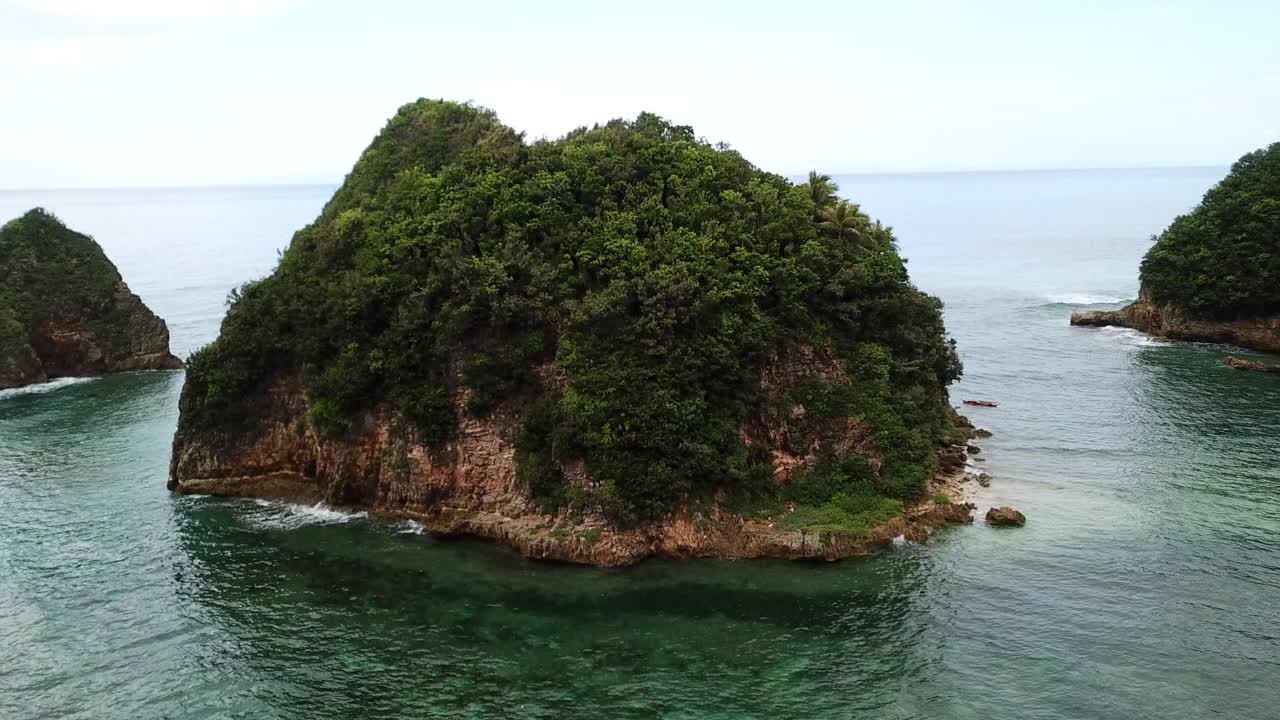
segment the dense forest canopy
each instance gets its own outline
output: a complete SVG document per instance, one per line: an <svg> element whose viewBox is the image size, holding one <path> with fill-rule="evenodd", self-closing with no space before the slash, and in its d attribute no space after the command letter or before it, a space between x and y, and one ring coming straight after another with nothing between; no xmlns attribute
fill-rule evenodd
<svg viewBox="0 0 1280 720"><path fill-rule="evenodd" d="M0 229L0 317L10 313L27 326L34 326L52 317L71 315L81 312L86 305L95 304L103 295L109 295L121 278L115 267L92 238L69 229L50 212L37 208L4 224Z"/></svg>
<svg viewBox="0 0 1280 720"><path fill-rule="evenodd" d="M391 404L424 445L442 447L456 430L455 399L464 398L467 414L484 415L506 407L524 419L517 450L517 478L548 505L589 504L626 523L659 517L697 493L767 489L769 460L743 442L743 419L784 401L762 390L761 370L772 358L798 347L825 347L842 361L853 384L791 388L819 415L858 417L871 426L882 465L874 469L859 458L829 456L792 490L818 507L865 496L906 499L923 493L937 441L951 422L945 387L961 373L953 343L945 339L939 301L912 287L891 231L836 196L829 178L815 174L803 185L757 169L733 150L701 141L692 130L647 113L530 144L486 110L452 102L422 100L403 107L376 138L315 222L297 232L272 275L235 291L218 340L192 355L183 396L181 432L237 433L255 417L259 394L274 380L300 377L306 390L311 426L333 437L358 430L366 410ZM566 482L562 468L581 460L600 491L585 498Z"/></svg>
<svg viewBox="0 0 1280 720"><path fill-rule="evenodd" d="M1191 212L1178 218L1160 235L1141 263L1141 284L1148 299L1157 304L1179 306L1192 316L1206 319L1229 320L1280 314L1280 142L1241 157L1222 181L1206 193L1201 203Z"/></svg>

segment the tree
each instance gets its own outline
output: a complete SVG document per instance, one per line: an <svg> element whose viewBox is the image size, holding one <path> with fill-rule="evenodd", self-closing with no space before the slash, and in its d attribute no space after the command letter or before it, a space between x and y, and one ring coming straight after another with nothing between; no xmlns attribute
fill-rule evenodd
<svg viewBox="0 0 1280 720"><path fill-rule="evenodd" d="M866 216L862 215L858 204L838 199L833 206L820 208L818 212L819 218L818 227L819 231L842 242L847 238L853 240L856 245L865 249L869 249L866 245L867 236L864 230L868 222Z"/></svg>
<svg viewBox="0 0 1280 720"><path fill-rule="evenodd" d="M814 170L809 173L807 185L811 199L814 205L816 213L835 204L838 199L836 195L838 188L829 175L819 173Z"/></svg>

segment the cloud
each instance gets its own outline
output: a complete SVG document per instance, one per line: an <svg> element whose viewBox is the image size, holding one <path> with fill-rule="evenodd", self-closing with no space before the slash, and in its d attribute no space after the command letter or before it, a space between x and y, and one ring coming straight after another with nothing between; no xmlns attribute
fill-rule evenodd
<svg viewBox="0 0 1280 720"><path fill-rule="evenodd" d="M0 23L0 64L56 69L77 72L120 63L158 52L167 52L196 37L216 23L244 21L279 11L295 0L0 0L0 13L12 8L24 15L15 23Z"/></svg>
<svg viewBox="0 0 1280 720"><path fill-rule="evenodd" d="M74 70L80 70L101 66L106 63L123 62L156 50L172 47L183 34L165 32L130 36L118 35L96 35L59 37L35 42L21 48L23 61L34 65Z"/></svg>
<svg viewBox="0 0 1280 720"><path fill-rule="evenodd" d="M9 4L39 14L61 18L116 25L137 25L170 24L184 21L220 18L252 17L274 12L290 0L9 0Z"/></svg>

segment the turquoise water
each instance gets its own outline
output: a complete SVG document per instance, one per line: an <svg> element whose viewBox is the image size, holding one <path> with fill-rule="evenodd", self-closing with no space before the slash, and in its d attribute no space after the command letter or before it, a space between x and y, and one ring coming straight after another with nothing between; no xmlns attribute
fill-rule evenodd
<svg viewBox="0 0 1280 720"><path fill-rule="evenodd" d="M0 392L0 718L651 718L1280 718L1280 378L1222 368L1223 347L1157 342L1128 331L1073 329L1065 323L1073 308L1111 306L1136 294L1135 267L1153 232L1190 207L1224 170L1223 169L841 177L844 192L896 227L916 283L942 297L968 372L953 396L998 399L1000 408L969 413L994 433L982 455L995 480L977 504L1014 504L1031 518L1022 530L994 531L979 525L944 530L927 546L901 545L871 560L832 564L652 562L624 571L529 563L487 544L433 541L413 528L319 508L170 496L164 487L181 373L127 375ZM268 271L291 232L316 214L332 187L0 193L0 218L42 204L100 240L137 293L170 322L176 352L184 354L214 337L227 290Z"/></svg>

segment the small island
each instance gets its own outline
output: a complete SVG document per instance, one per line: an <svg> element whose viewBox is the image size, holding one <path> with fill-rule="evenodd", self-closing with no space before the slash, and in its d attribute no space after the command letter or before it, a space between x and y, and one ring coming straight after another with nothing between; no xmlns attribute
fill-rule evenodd
<svg viewBox="0 0 1280 720"><path fill-rule="evenodd" d="M0 227L0 389L17 387L61 377L98 375L125 371L181 368L183 363L170 353L166 323L149 310L122 280L119 272L92 238L67 228L52 214L36 208Z"/></svg>
<svg viewBox="0 0 1280 720"><path fill-rule="evenodd" d="M650 556L833 559L865 553L900 536L921 542L931 527L973 519L957 481L974 428L950 406L946 387L962 373L954 343L945 336L940 301L912 286L891 229L836 196L830 178L814 173L800 185L756 168L735 151L651 114L573 131L560 139L528 142L488 111L459 103L423 100L402 107L370 145L315 222L298 231L272 274L235 291L218 338L190 358L168 484L176 493L267 497L366 509L384 516L413 519L437 535L485 537L532 557L601 565L626 565Z"/></svg>
<svg viewBox="0 0 1280 720"><path fill-rule="evenodd" d="M1187 215L1179 216L1156 240L1142 262L1140 272L1140 293L1136 302L1120 310L1075 313L1070 324L1082 326L1122 326L1173 339L1225 343L1261 351L1280 352L1280 142L1241 157L1222 181L1206 193L1201 203Z"/></svg>

